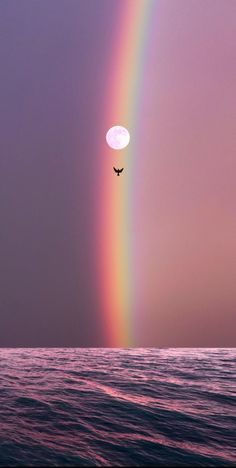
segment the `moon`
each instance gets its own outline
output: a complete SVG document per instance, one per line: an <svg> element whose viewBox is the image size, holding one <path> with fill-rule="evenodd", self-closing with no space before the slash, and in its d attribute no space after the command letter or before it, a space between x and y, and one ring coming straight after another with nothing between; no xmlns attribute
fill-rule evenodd
<svg viewBox="0 0 236 468"><path fill-rule="evenodd" d="M130 139L130 135L128 131L125 127L121 126L114 126L110 128L106 134L106 139L107 143L111 148L116 150L120 150L126 147L129 143Z"/></svg>

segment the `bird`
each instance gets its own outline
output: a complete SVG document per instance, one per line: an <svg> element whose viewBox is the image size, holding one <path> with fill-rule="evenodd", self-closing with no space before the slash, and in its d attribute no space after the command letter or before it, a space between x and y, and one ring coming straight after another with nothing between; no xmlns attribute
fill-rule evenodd
<svg viewBox="0 0 236 468"><path fill-rule="evenodd" d="M115 169L117 168L113 167L114 170L118 177L119 175L120 177L120 174L123 170L125 168L119 169Z"/></svg>

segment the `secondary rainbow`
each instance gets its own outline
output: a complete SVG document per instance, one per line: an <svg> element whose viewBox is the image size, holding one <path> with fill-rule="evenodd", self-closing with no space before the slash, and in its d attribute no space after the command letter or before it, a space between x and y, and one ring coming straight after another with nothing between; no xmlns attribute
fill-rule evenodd
<svg viewBox="0 0 236 468"><path fill-rule="evenodd" d="M135 337L133 331L134 316L133 303L134 286L132 280L132 268L135 251L134 240L132 230L132 223L135 189L135 161L138 155L139 123L139 105L142 93L142 83L145 71L146 57L152 15L158 0L126 0L118 3L117 30L108 73L107 94L105 100L104 131L104 144L101 149L103 161L101 165L102 170L101 177L103 181L101 208L98 219L99 281L104 328L107 346L114 347L126 347L135 345ZM130 145L122 151L110 150L105 141L106 130L114 125L122 125L129 130L131 137ZM125 168L121 177L116 177L113 171L113 166Z"/></svg>

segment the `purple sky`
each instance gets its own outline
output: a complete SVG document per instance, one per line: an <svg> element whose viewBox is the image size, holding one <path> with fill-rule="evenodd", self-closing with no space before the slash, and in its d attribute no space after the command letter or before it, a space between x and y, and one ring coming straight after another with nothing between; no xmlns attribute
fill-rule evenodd
<svg viewBox="0 0 236 468"><path fill-rule="evenodd" d="M95 277L94 208L97 204L97 173L100 163L96 153L99 143L107 80L119 7L123 0L39 0L1 0L0 5L0 221L0 346L102 346L106 344L101 319L98 284ZM149 51L149 67L145 75L146 91L142 98L143 128L142 149L150 157L140 161L140 182L136 201L141 216L136 218L135 244L139 246L136 305L137 309L137 346L235 346L236 272L236 230L235 147L233 111L235 107L235 2L230 0L181 0L177 2L161 0L156 20L155 42Z"/></svg>

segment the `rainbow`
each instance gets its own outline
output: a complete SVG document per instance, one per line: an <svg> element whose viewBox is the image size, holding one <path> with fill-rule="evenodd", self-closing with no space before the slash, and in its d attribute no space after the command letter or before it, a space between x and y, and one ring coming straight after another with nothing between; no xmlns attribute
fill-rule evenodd
<svg viewBox="0 0 236 468"><path fill-rule="evenodd" d="M132 212L134 204L134 171L137 154L139 119L139 104L142 91L142 84L145 71L145 62L152 17L157 4L157 0L126 0L118 3L119 15L110 65L108 73L109 79L105 101L104 132L103 160L101 177L103 181L101 211L98 218L99 284L103 317L105 339L108 347L127 347L135 345L135 338L133 330L134 315L133 310L133 290L132 273L134 250L132 231ZM111 150L105 143L105 135L108 128L114 125L123 125L129 130L131 137L130 145L122 151ZM112 167L125 167L122 177L115 177Z"/></svg>

